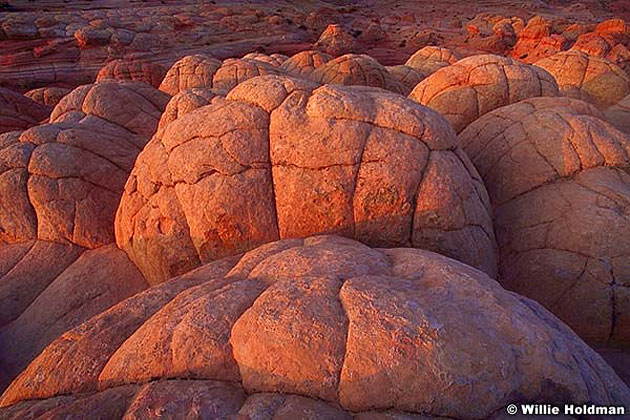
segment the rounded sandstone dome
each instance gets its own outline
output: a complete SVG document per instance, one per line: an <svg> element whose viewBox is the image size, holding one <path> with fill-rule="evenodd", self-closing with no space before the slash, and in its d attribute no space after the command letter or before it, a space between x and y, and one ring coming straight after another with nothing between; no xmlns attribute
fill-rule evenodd
<svg viewBox="0 0 630 420"><path fill-rule="evenodd" d="M630 134L630 94L616 104L606 109L604 112L606 119L611 123L618 129L627 134Z"/></svg>
<svg viewBox="0 0 630 420"><path fill-rule="evenodd" d="M248 59L260 61L278 67L280 67L289 57L285 55L276 53L269 55L263 53L253 52L249 53L242 57L244 59Z"/></svg>
<svg viewBox="0 0 630 420"><path fill-rule="evenodd" d="M81 86L63 98L51 114L52 123L33 127L23 132L6 133L0 137L0 243L14 243L37 239L59 242L70 242L90 249L113 242L113 222L120 195L138 154L156 129L158 120L168 97L148 85L107 83Z"/></svg>
<svg viewBox="0 0 630 420"><path fill-rule="evenodd" d="M160 90L173 96L184 89L197 88L214 89L226 93L238 84L250 78L265 75L276 75L285 73L279 67L256 59L238 58L227 59L222 62L204 55L195 55L185 57L174 64L169 70L160 86Z"/></svg>
<svg viewBox="0 0 630 420"><path fill-rule="evenodd" d="M440 68L445 67L458 61L460 57L458 54L446 48L434 46L426 46L417 51L406 61L405 65L414 68L427 76L435 72Z"/></svg>
<svg viewBox="0 0 630 420"><path fill-rule="evenodd" d="M594 106L578 100L566 98L535 98L492 111L471 124L460 135L461 144L478 169L485 182L493 205L495 225L500 251L500 278L505 286L539 301L567 323L583 338L597 345L628 345L630 341L630 283L623 273L630 264L630 177L627 172L630 165L630 142L626 136L599 118L601 114Z"/></svg>
<svg viewBox="0 0 630 420"><path fill-rule="evenodd" d="M460 132L470 123L488 112L500 107L532 97L543 96L558 96L558 86L550 74L538 67L524 64L509 58L489 54L469 57L458 61L454 64L440 69L419 83L408 97L439 112L452 124L456 132Z"/></svg>
<svg viewBox="0 0 630 420"><path fill-rule="evenodd" d="M64 88L60 87L42 87L44 88L39 88L28 91L23 95L40 104L53 107L57 105L62 98L66 95L71 92L71 89Z"/></svg>
<svg viewBox="0 0 630 420"><path fill-rule="evenodd" d="M427 46L420 49L413 54L408 60L406 64L412 66L415 60L439 61L446 62L449 64L453 64L458 61L461 57L455 52L447 48L435 46Z"/></svg>
<svg viewBox="0 0 630 420"><path fill-rule="evenodd" d="M195 54L183 58L174 63L167 72L159 87L160 90L172 96L185 89L197 87L212 87L212 78L217 70L221 65L221 61L209 56L200 54Z"/></svg>
<svg viewBox="0 0 630 420"><path fill-rule="evenodd" d="M80 86L64 97L53 110L50 116L50 122L67 122L71 123L83 121L87 116L96 117L101 121L116 125L129 131L140 138L140 148L155 133L157 122L171 97L147 84L138 82L120 82L108 80L98 83Z"/></svg>
<svg viewBox="0 0 630 420"><path fill-rule="evenodd" d="M211 103L212 99L218 96L222 96L221 92L215 90L203 88L190 88L180 92L173 96L166 106L165 110L160 119L158 126L158 130L163 130L168 124L182 116L196 109Z"/></svg>
<svg viewBox="0 0 630 420"><path fill-rule="evenodd" d="M320 50L335 57L353 53L357 46L356 41L340 24L329 24L320 36L318 40L314 45L315 49Z"/></svg>
<svg viewBox="0 0 630 420"><path fill-rule="evenodd" d="M226 99L217 96L210 103L173 121L144 148L127 183L116 218L116 240L152 283L157 283L209 261L248 250L279 238L302 237L318 233L337 233L379 246L409 246L430 249L461 260L494 275L495 271L494 240L485 190L469 160L457 145L457 140L449 124L436 113L401 96L376 88L332 85L320 86L307 80L273 76L249 79L230 92Z"/></svg>
<svg viewBox="0 0 630 420"><path fill-rule="evenodd" d="M317 236L269 243L242 256L220 260L135 295L59 337L40 354L9 387L0 400L5 412L39 404L41 408L65 403L60 398L79 398L134 387L120 412L134 412L148 402L173 407L191 399L192 387L216 388L209 381L220 381L233 389L221 393L222 400L233 401L232 410L255 416L265 410L269 398L283 398L276 406L296 397L304 404L312 398L338 410L321 414L326 418L349 418L350 414L369 417L371 410L388 410L450 418L487 418L510 403L544 400L552 405L566 402L620 405L630 404L630 390L592 349L538 303L505 290L484 273L441 255L417 249L373 249L355 241L335 236ZM197 405L213 399L203 393L197 397ZM166 378L193 379L186 383ZM207 411L221 405L207 403ZM243 391L251 395L245 404Z"/></svg>
<svg viewBox="0 0 630 420"><path fill-rule="evenodd" d="M110 79L122 81L126 81L143 82L155 87L159 87L166 73L166 69L162 65L143 61L116 59L106 64L98 73L96 79L97 82Z"/></svg>
<svg viewBox="0 0 630 420"><path fill-rule="evenodd" d="M397 80L398 80L403 87L403 94L408 95L419 82L423 80L426 76L420 71L412 67L405 65L397 65L395 66L387 66L386 68L389 73Z"/></svg>
<svg viewBox="0 0 630 420"><path fill-rule="evenodd" d="M23 130L32 126L36 125L49 116L51 108L39 103L26 96L20 94L11 90L0 87L0 134L18 130Z"/></svg>
<svg viewBox="0 0 630 420"><path fill-rule="evenodd" d="M294 75L307 77L316 69L332 59L331 55L315 50L306 50L298 53L292 56L283 63L281 67L288 73Z"/></svg>
<svg viewBox="0 0 630 420"><path fill-rule="evenodd" d="M619 67L605 59L588 55L580 51L572 50L559 53L536 62L535 65L548 71L556 80L561 93L565 96L590 102L601 108L607 107L617 103L630 93L630 77Z"/></svg>
<svg viewBox="0 0 630 420"><path fill-rule="evenodd" d="M393 77L387 70L387 69L370 56L362 54L347 54L330 61L325 64L318 67L310 74L310 79L323 84L355 85L377 87L385 89L397 93L402 94L404 89L400 82Z"/></svg>

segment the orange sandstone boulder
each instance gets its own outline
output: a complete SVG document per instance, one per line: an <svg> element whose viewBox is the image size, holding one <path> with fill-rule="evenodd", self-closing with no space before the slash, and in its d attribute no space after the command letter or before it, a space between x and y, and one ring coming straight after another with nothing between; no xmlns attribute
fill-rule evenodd
<svg viewBox="0 0 630 420"><path fill-rule="evenodd" d="M314 44L314 48L331 55L334 57L338 57L347 54L354 53L356 48L356 41L350 34L345 31L341 25L337 24L329 24L319 37L318 41Z"/></svg>
<svg viewBox="0 0 630 420"><path fill-rule="evenodd" d="M173 121L144 148L127 183L116 217L116 240L153 285L212 260L248 250L279 238L300 237L323 232L335 232L378 246L412 246L438 251L494 274L494 241L484 188L467 158L457 146L455 135L447 122L434 112L398 95L376 88L332 85L320 86L305 80L274 76L249 79L230 92L226 99L216 97L210 103Z"/></svg>
<svg viewBox="0 0 630 420"><path fill-rule="evenodd" d="M403 94L408 95L419 82L423 80L427 76L420 71L412 67L405 65L399 65L395 66L387 66L386 69L395 79L399 81L403 88Z"/></svg>
<svg viewBox="0 0 630 420"><path fill-rule="evenodd" d="M135 387L135 395L119 405L127 418L145 418L146 413L236 413L253 418L265 414L283 418L307 418L348 419L355 415L374 418L374 410L382 410L385 418L398 412L444 418L487 418L510 403L543 400L556 405L564 402L627 405L630 401L630 390L602 359L554 316L534 301L505 290L482 272L438 254L416 249L373 249L355 241L335 236L317 236L269 243L242 256L219 261L135 295L59 337L26 368L0 398L4 412L17 412L45 404L84 409L80 398L101 398L104 393ZM75 400L58 401L68 395Z"/></svg>
<svg viewBox="0 0 630 420"><path fill-rule="evenodd" d="M276 53L269 55L263 53L259 53L253 52L254 53L249 53L244 56L243 55L243 59L248 59L255 60L267 63L277 67L280 67L289 57L285 55Z"/></svg>
<svg viewBox="0 0 630 420"><path fill-rule="evenodd" d="M407 60L406 65L413 67L417 63L421 63L424 61L438 61L445 62L449 64L453 64L461 58L458 54L448 48L433 46L426 46L417 51Z"/></svg>
<svg viewBox="0 0 630 420"><path fill-rule="evenodd" d="M575 49L557 54L536 62L536 66L544 69L554 76L562 94L569 97L584 100L592 103L601 108L614 105L630 93L630 77L620 68L614 64L602 58L591 56Z"/></svg>
<svg viewBox="0 0 630 420"><path fill-rule="evenodd" d="M605 118L611 123L618 129L626 134L630 134L630 94L616 104L604 110Z"/></svg>
<svg viewBox="0 0 630 420"><path fill-rule="evenodd" d="M51 107L39 103L26 96L20 94L11 90L0 87L0 134L7 132L25 129L38 124L50 115Z"/></svg>
<svg viewBox="0 0 630 420"><path fill-rule="evenodd" d="M420 82L409 95L411 99L439 112L451 123L458 133L473 121L488 112L500 107L532 97L558 95L558 87L553 77L541 68L521 63L509 58L492 55L478 55L459 60L454 64L439 70Z"/></svg>
<svg viewBox="0 0 630 420"><path fill-rule="evenodd" d="M164 77L158 89L172 96L185 89L197 87L212 87L212 78L217 69L221 66L221 61L209 56L199 54L184 57L172 65Z"/></svg>
<svg viewBox="0 0 630 420"><path fill-rule="evenodd" d="M276 75L285 73L280 67L255 59L246 58L236 59L227 59L222 62L213 58L202 55L195 55L185 57L177 62L169 69L160 86L160 90L173 96L183 90L191 88L199 88L214 89L226 93L238 84L250 78L269 74Z"/></svg>
<svg viewBox="0 0 630 420"><path fill-rule="evenodd" d="M69 242L88 248L93 248L113 242L113 218L125 181L138 153L155 130L160 114L166 104L167 96L147 85L108 83L82 86L63 98L51 114L52 123L34 127L23 132L6 133L0 137L0 237L0 243L12 243L38 239L56 242Z"/></svg>
<svg viewBox="0 0 630 420"><path fill-rule="evenodd" d="M223 96L221 91L203 88L190 88L179 92L170 99L160 119L158 126L158 133L162 130L170 123L178 118L212 102L212 99L218 96Z"/></svg>
<svg viewBox="0 0 630 420"><path fill-rule="evenodd" d="M155 130L168 96L146 84L136 83L101 83L79 87L64 97L50 114L52 122L25 130L0 135L0 266L0 362L4 378L11 379L43 348L61 333L142 289L147 285L142 275L124 253L113 246L113 226L115 213L126 180L138 154Z"/></svg>
<svg viewBox="0 0 630 420"><path fill-rule="evenodd" d="M404 88L399 81L394 78L387 70L387 69L374 59L366 55L348 54L332 60L316 68L310 75L310 79L323 84L357 85L383 88L399 94L404 93Z"/></svg>
<svg viewBox="0 0 630 420"><path fill-rule="evenodd" d="M625 44L617 41L615 37L606 33L594 32L588 32L578 37L576 42L571 49L581 51L589 55L604 58L623 69L628 74L630 74L630 52Z"/></svg>
<svg viewBox="0 0 630 420"><path fill-rule="evenodd" d="M454 52L446 48L433 46L427 46L416 51L406 62L405 65L414 68L426 77L443 67L453 64L459 60L460 56Z"/></svg>
<svg viewBox="0 0 630 420"><path fill-rule="evenodd" d="M328 54L313 50L306 50L298 53L292 56L284 62L283 62L281 66L287 73L298 76L308 76L317 68L331 60L333 58Z"/></svg>
<svg viewBox="0 0 630 420"><path fill-rule="evenodd" d="M543 58L556 54L569 48L570 42L565 36L554 32L554 26L551 21L541 16L535 16L530 19L525 27L519 32L517 41L510 53L511 57L521 60L527 63L533 63Z"/></svg>
<svg viewBox="0 0 630 420"><path fill-rule="evenodd" d="M500 279L506 287L537 300L566 322L583 338L597 345L630 345L630 280L625 273L630 263L630 177L627 172L630 162L630 142L626 136L599 118L601 114L596 108L582 101L566 98L534 98L489 112L467 127L459 136L463 146L484 179L494 208L495 226L501 254Z"/></svg>
<svg viewBox="0 0 630 420"><path fill-rule="evenodd" d="M124 253L112 244L84 252L83 248L43 241L27 242L28 250L0 279L0 298L3 302L2 321L12 320L0 329L0 363L10 378L17 376L40 351L61 334L128 297L146 288L147 284L142 275ZM22 248L25 244L13 244L0 247L0 254L14 252L15 248Z"/></svg>
<svg viewBox="0 0 630 420"><path fill-rule="evenodd" d="M166 69L160 64L133 60L133 61L118 59L109 62L97 73L96 82L110 79L124 81L144 82L155 87L159 87L166 73Z"/></svg>
<svg viewBox="0 0 630 420"><path fill-rule="evenodd" d="M60 87L46 87L30 90L23 95L40 104L47 106L53 107L57 105L60 100L66 95L71 92L71 89L64 88Z"/></svg>

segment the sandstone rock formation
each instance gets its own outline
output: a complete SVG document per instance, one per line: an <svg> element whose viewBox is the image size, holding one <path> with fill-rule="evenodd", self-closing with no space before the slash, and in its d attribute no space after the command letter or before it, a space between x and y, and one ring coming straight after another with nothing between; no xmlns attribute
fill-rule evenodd
<svg viewBox="0 0 630 420"><path fill-rule="evenodd" d="M414 68L407 65L399 65L395 66L390 66L386 67L387 71L397 80L399 81L402 86L403 90L403 95L408 95L419 82L423 80L426 76L420 71Z"/></svg>
<svg viewBox="0 0 630 420"><path fill-rule="evenodd" d="M616 104L604 110L605 118L611 123L618 129L626 134L630 134L630 94Z"/></svg>
<svg viewBox="0 0 630 420"><path fill-rule="evenodd" d="M562 52L542 60L536 62L536 66L544 69L554 76L563 95L569 97L584 100L592 103L601 108L612 106L618 102L630 93L630 78L621 68L602 58L591 56L576 50Z"/></svg>
<svg viewBox="0 0 630 420"><path fill-rule="evenodd" d="M153 285L204 263L250 249L278 238L300 237L323 232L335 232L378 246L411 246L434 250L459 259L493 274L495 270L493 233L484 189L467 157L457 146L456 137L446 121L435 113L401 96L376 88L329 85L320 87L306 80L274 76L249 79L230 92L226 99L214 98L211 104L185 115L166 126L162 135L155 136L140 155L125 188L116 219L116 240Z"/></svg>
<svg viewBox="0 0 630 420"><path fill-rule="evenodd" d="M458 133L474 120L494 109L532 97L558 95L558 87L553 77L546 71L538 67L520 63L509 58L492 55L478 55L459 60L454 64L439 70L420 82L409 95L411 99L439 112L451 123Z"/></svg>
<svg viewBox="0 0 630 420"><path fill-rule="evenodd" d="M13 91L6 89L0 87L0 134L7 132L18 130L23 130L32 126L36 125L49 116L51 107L40 104L25 96Z"/></svg>
<svg viewBox="0 0 630 420"><path fill-rule="evenodd" d="M372 410L387 410L445 418L488 418L511 402L544 400L557 405L568 399L578 404L629 404L630 390L592 349L538 303L505 290L482 272L435 253L414 249L373 249L351 240L332 235L272 242L240 257L221 260L135 295L58 338L37 357L0 398L1 414L35 410L62 413L86 412L98 400L102 410L115 410L131 419L153 410L163 413L194 410L210 416L227 413L254 416L284 413L289 418L302 418L305 411L327 418L373 418ZM106 393L124 394L113 405Z"/></svg>
<svg viewBox="0 0 630 420"><path fill-rule="evenodd" d="M625 273L630 262L630 223L626 215L630 212L630 177L627 172L630 165L630 139L602 120L600 111L587 103L567 98L534 98L490 112L468 126L459 136L463 146L484 179L494 208L495 226L500 249L500 279L506 287L533 298L544 305L566 322L583 338L597 345L630 345L630 283Z"/></svg>
<svg viewBox="0 0 630 420"><path fill-rule="evenodd" d="M209 56L200 54L195 54L183 58L179 60L169 69L160 85L158 89L172 96L185 89L199 87L212 87L212 79L216 71L221 65L221 61Z"/></svg>
<svg viewBox="0 0 630 420"><path fill-rule="evenodd" d="M124 253L111 245L114 240L113 224L115 213L125 182L138 154L155 130L168 96L148 85L137 83L100 83L79 87L64 97L52 111L51 122L25 130L0 135L0 275L0 361L6 378L12 378L46 345L60 333L146 287L146 281Z"/></svg>
<svg viewBox="0 0 630 420"><path fill-rule="evenodd" d="M203 88L189 88L191 89L186 89L174 95L168 103L160 119L158 126L158 133L161 133L165 129L168 124L182 116L191 112L200 107L210 104L213 98L220 96L224 96L221 91Z"/></svg>
<svg viewBox="0 0 630 420"><path fill-rule="evenodd" d="M253 77L270 74L274 75L283 74L284 70L275 65L263 61L245 58L239 59L227 59L223 62L204 55L185 56L169 69L160 86L160 90L173 96L183 90L190 88L205 88L220 91L224 94L241 82Z"/></svg>
<svg viewBox="0 0 630 420"><path fill-rule="evenodd" d="M533 63L568 49L570 45L570 41L562 34L554 33L553 24L549 19L541 16L535 16L530 19L525 27L518 34L518 40L510 54L514 58L521 60L527 63Z"/></svg>
<svg viewBox="0 0 630 420"><path fill-rule="evenodd" d="M256 60L270 64L274 66L279 67L289 58L285 55L281 54L274 54L268 55L263 53L259 53L253 52L255 53L249 53L243 56L244 59Z"/></svg>
<svg viewBox="0 0 630 420"><path fill-rule="evenodd" d="M0 273L0 298L3 303L0 316L0 362L8 379L17 376L40 351L61 334L126 298L146 288L147 284L142 275L124 253L112 244L103 246L94 250L86 250L75 245L62 244L46 241L30 241L28 242L0 246L0 253L7 265ZM0 380L0 390L9 385Z"/></svg>
<svg viewBox="0 0 630 420"><path fill-rule="evenodd" d="M454 52L446 48L433 46L428 46L418 50L406 61L405 65L416 69L426 77L443 67L453 64L459 60L460 56Z"/></svg>
<svg viewBox="0 0 630 420"><path fill-rule="evenodd" d="M166 69L160 64L148 62L118 59L109 62L97 73L96 82L110 79L124 81L144 82L157 88L159 87L166 73Z"/></svg>
<svg viewBox="0 0 630 420"><path fill-rule="evenodd" d="M70 89L59 87L46 87L30 90L23 95L40 104L47 106L52 107L56 106L61 99L71 91Z"/></svg>
<svg viewBox="0 0 630 420"><path fill-rule="evenodd" d="M333 58L328 54L313 50L307 50L298 53L292 56L284 62L281 67L288 73L296 76L307 77L317 68L331 60Z"/></svg>
<svg viewBox="0 0 630 420"><path fill-rule="evenodd" d="M310 79L323 84L357 85L383 88L399 94L403 93L404 89L400 82L389 73L385 67L369 56L365 55L347 54L327 62L314 70L310 75Z"/></svg>
<svg viewBox="0 0 630 420"><path fill-rule="evenodd" d="M322 34L313 47L334 57L338 57L344 55L354 53L356 48L356 42L354 38L344 30L342 26L338 24L329 24Z"/></svg>

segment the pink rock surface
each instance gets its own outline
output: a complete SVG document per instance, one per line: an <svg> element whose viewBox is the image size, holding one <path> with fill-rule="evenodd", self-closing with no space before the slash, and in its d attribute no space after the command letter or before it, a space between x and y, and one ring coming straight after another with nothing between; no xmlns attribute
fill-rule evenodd
<svg viewBox="0 0 630 420"><path fill-rule="evenodd" d="M138 389L126 413L138 417L150 410L238 410L243 414L282 413L291 418L302 418L305 409L329 418L348 418L348 414L376 410L398 410L430 416L487 418L510 402L543 399L557 404L567 398L577 403L628 404L630 391L596 352L543 307L526 298L504 290L484 273L438 254L416 249L373 249L352 240L336 236L317 236L271 243L237 258L215 262L134 296L63 335L42 352L1 397L0 405L8 410L22 401L101 391L90 398L102 398L104 392L119 393L121 389ZM150 382L173 377L192 380ZM250 395L246 400L240 386ZM220 386L206 381L223 381Z"/></svg>
<svg viewBox="0 0 630 420"><path fill-rule="evenodd" d="M476 119L497 108L532 97L558 95L558 87L553 77L546 71L538 67L521 63L512 59L494 55L478 55L459 60L454 64L440 69L420 82L409 95L411 99L440 113L450 122L458 133Z"/></svg>
<svg viewBox="0 0 630 420"><path fill-rule="evenodd" d="M460 140L484 179L494 208L495 224L501 255L501 281L506 287L533 298L549 308L587 341L600 345L628 345L630 341L630 303L626 278L624 273L630 257L630 225L624 216L630 207L630 178L626 172L629 165L630 142L626 136L599 118L602 114L593 106L578 100L563 98L534 98L490 112L466 128L460 135Z"/></svg>
<svg viewBox="0 0 630 420"><path fill-rule="evenodd" d="M334 231L379 246L411 246L435 250L460 259L494 274L494 241L484 188L467 158L457 146L454 134L446 122L435 113L401 96L376 88L328 85L320 87L309 81L273 76L249 79L231 91L226 99L219 98L167 125L162 134L154 137L139 157L125 188L116 219L116 240L153 284L212 260L244 251L273 240Z"/></svg>

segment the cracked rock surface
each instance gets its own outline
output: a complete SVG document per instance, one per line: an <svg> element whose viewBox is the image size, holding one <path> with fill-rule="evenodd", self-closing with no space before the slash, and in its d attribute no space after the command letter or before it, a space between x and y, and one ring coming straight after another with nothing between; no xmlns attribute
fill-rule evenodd
<svg viewBox="0 0 630 420"><path fill-rule="evenodd" d="M330 61L316 68L310 75L310 79L323 84L355 85L377 87L385 89L397 93L402 94L404 89L400 82L389 73L385 67L380 64L374 59L366 55L352 54L347 54Z"/></svg>
<svg viewBox="0 0 630 420"><path fill-rule="evenodd" d="M630 341L630 279L626 276L630 259L630 177L628 173L630 146L628 137L598 117L603 116L594 106L578 100L566 98L533 98L492 111L468 126L459 136L463 147L474 163L485 182L493 206L495 227L500 251L500 279L506 287L537 300L562 319L586 340L597 345L628 345Z"/></svg>
<svg viewBox="0 0 630 420"><path fill-rule="evenodd" d="M169 97L148 85L137 83L99 83L79 87L61 99L52 112L50 123L0 135L0 300L0 362L4 371L4 378L0 378L0 387L5 388L7 381L19 373L38 352L61 333L148 286L142 275L124 253L114 246L114 216L128 175L138 154L157 127L158 121Z"/></svg>
<svg viewBox="0 0 630 420"><path fill-rule="evenodd" d="M592 103L601 108L605 108L614 105L630 93L630 78L621 68L605 59L587 54L577 49L559 53L536 62L535 65L546 70L554 77L563 96L579 99Z"/></svg>
<svg viewBox="0 0 630 420"><path fill-rule="evenodd" d="M457 144L457 139L447 122L434 112L403 97L377 88L329 85L321 86L305 80L274 76L251 78L231 91L225 99L217 95L211 102L171 122L149 142L139 157L125 187L116 218L116 242L132 259L151 283L155 284L215 259L245 251L270 241L319 233L335 233L357 239L376 246L409 246L429 249L456 258L494 275L496 271L494 237L486 192L473 166Z"/></svg>
<svg viewBox="0 0 630 420"><path fill-rule="evenodd" d="M545 96L558 96L558 87L553 77L545 70L504 57L489 54L473 56L460 60L449 66L439 69L419 83L409 95L411 99L437 111L447 119L459 134L469 124L483 115L497 108L532 97Z"/></svg>
<svg viewBox="0 0 630 420"><path fill-rule="evenodd" d="M192 394L201 392L218 393L223 405L253 413L287 409L286 404L296 397L297 410L304 404L319 404L337 418L372 410L394 410L450 418L488 418L513 400L560 402L567 398L575 403L620 404L630 403L630 391L603 360L560 321L536 302L508 291L480 271L443 256L414 248L374 249L346 238L333 235L271 242L245 254L216 261L140 293L62 335L45 349L4 393L0 401L5 411L73 403L70 399L98 391L91 399L135 386L120 410L129 416L148 404L191 404ZM221 381L233 391L222 393L212 384L200 381ZM170 378L195 380L151 382ZM280 392L301 397L269 394Z"/></svg>
<svg viewBox="0 0 630 420"><path fill-rule="evenodd" d="M278 75L286 73L277 65L259 59L249 58L232 58L221 61L209 56L199 54L187 56L179 60L169 69L158 89L172 96L183 90L191 88L201 88L212 89L226 93L240 83L253 77L267 75Z"/></svg>

